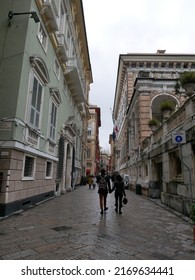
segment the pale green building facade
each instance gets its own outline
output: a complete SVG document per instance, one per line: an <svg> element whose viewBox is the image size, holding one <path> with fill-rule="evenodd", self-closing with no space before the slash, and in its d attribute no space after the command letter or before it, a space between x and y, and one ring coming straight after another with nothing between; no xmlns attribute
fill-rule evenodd
<svg viewBox="0 0 195 280"><path fill-rule="evenodd" d="M88 111L89 86L92 82L92 78L83 11L82 1L75 0L71 1L63 0L22 0L14 1L8 0L0 2L0 216L4 216L40 201L73 189L78 184L85 169L85 135Z"/></svg>

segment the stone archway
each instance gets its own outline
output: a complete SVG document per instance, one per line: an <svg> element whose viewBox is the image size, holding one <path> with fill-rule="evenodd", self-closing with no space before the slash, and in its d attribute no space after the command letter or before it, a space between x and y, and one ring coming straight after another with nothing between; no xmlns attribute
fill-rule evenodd
<svg viewBox="0 0 195 280"><path fill-rule="evenodd" d="M156 119L160 121L158 122L162 122L163 118L162 113L160 107L162 102L167 100L173 102L175 105L175 111L179 106L179 100L174 96L170 94L164 93L154 96L154 97L151 101L151 118L155 118Z"/></svg>

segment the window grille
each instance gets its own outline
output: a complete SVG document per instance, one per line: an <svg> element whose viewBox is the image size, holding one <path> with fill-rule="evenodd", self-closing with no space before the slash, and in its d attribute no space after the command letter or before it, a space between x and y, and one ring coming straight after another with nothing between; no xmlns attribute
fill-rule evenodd
<svg viewBox="0 0 195 280"><path fill-rule="evenodd" d="M33 177L34 167L34 158L29 156L26 156L25 159L24 173L24 177Z"/></svg>
<svg viewBox="0 0 195 280"><path fill-rule="evenodd" d="M48 161L47 160L46 167L46 177L51 177L52 171L52 162Z"/></svg>

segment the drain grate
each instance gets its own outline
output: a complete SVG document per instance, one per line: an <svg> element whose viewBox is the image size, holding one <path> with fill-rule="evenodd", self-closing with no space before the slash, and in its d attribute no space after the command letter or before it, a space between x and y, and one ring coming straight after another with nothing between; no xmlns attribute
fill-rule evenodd
<svg viewBox="0 0 195 280"><path fill-rule="evenodd" d="M71 229L71 227L65 226L60 226L52 228L53 230L58 231L65 231Z"/></svg>

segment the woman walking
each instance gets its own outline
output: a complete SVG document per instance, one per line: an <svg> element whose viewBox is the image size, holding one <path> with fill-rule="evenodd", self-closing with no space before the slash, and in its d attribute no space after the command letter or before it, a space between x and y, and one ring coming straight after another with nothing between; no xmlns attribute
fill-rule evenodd
<svg viewBox="0 0 195 280"><path fill-rule="evenodd" d="M110 180L108 176L106 176L106 171L103 169L102 168L100 176L97 178L98 190L99 195L100 211L101 209L100 214L103 215L103 211L106 211L108 209L107 204L107 193L111 191Z"/></svg>
<svg viewBox="0 0 195 280"><path fill-rule="evenodd" d="M121 207L122 209L122 204L123 196L127 197L126 196L125 189L123 179L121 176L122 175L117 174L119 175L116 175L116 180L114 181L114 185L111 191L111 192L115 190L115 207L116 205L115 211L118 213L119 210L119 214L122 214Z"/></svg>

